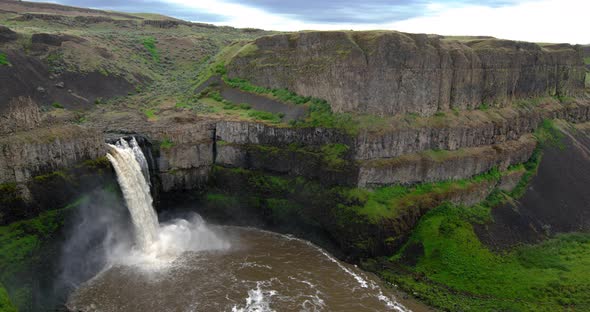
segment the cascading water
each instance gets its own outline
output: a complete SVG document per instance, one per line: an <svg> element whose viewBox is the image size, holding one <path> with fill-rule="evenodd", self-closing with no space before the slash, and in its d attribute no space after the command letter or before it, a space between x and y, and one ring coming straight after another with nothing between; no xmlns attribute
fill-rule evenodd
<svg viewBox="0 0 590 312"><path fill-rule="evenodd" d="M142 170L142 172L149 186L151 183L150 184L149 166L147 160L144 154L136 140L135 137L132 137L130 146L132 148L135 158L139 164Z"/></svg>
<svg viewBox="0 0 590 312"><path fill-rule="evenodd" d="M159 225L157 215L153 207L149 184L149 169L147 161L135 138L131 138L129 142L122 138L115 144L108 144L109 150L107 156L115 169L120 186L134 226L135 248L127 251L124 246L114 246L110 252L111 262L141 266L147 268L161 267L170 264L185 251L194 251L227 249L230 245L217 234L211 231L201 217L195 213L189 220L181 219L176 219L165 224Z"/></svg>
<svg viewBox="0 0 590 312"><path fill-rule="evenodd" d="M136 242L142 250L147 251L157 238L158 232L158 218L152 206L152 199L148 183L149 177L145 175L146 170L142 169L142 162L147 168L147 162L134 137L129 145L125 139L121 139L114 145L109 144L109 150L107 157L115 169L119 183L121 188L134 225Z"/></svg>

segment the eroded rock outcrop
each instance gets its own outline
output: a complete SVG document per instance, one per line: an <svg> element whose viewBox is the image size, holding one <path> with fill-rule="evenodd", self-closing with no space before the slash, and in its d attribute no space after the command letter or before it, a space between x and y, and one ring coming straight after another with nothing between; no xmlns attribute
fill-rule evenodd
<svg viewBox="0 0 590 312"><path fill-rule="evenodd" d="M497 168L502 171L506 170L509 166L526 162L531 156L536 146L536 141L532 136L528 135L522 137L518 140L498 144L472 148L467 148L451 152L447 151L432 151L427 153L411 154L404 155L396 158L375 160L362 162L359 169L358 186L362 187L398 184L413 184L423 182L429 182L464 179ZM511 189L512 180L507 178L502 188Z"/></svg>
<svg viewBox="0 0 590 312"><path fill-rule="evenodd" d="M41 116L38 105L29 97L21 96L19 97L11 98L6 106L0 106L0 134L5 134L19 131L30 130L38 126L41 121Z"/></svg>
<svg viewBox="0 0 590 312"><path fill-rule="evenodd" d="M17 33L13 31L9 28L5 26L0 25L0 43L3 43L13 41L17 39L18 37Z"/></svg>
<svg viewBox="0 0 590 312"><path fill-rule="evenodd" d="M15 133L0 140L0 183L20 183L25 182L36 175L66 168L85 160L98 158L106 154L106 148L102 134L96 131L86 129L72 125L44 128L38 128L30 131Z"/></svg>
<svg viewBox="0 0 590 312"><path fill-rule="evenodd" d="M456 150L462 148L497 144L518 139L523 135L533 132L541 123L545 119L563 119L570 122L582 122L590 120L590 105L585 102L564 105L555 104L529 109L506 109L489 112L480 111L470 112L465 118L457 119L427 119L427 123L416 125L407 125L402 124L398 127L378 132L362 131L356 139L356 159L362 160L397 157L403 155L428 150Z"/></svg>
<svg viewBox="0 0 590 312"><path fill-rule="evenodd" d="M386 115L409 113L432 115L438 111L471 109L484 104L490 106L507 106L516 98L546 95L579 95L584 89L584 66L580 52L576 47L565 45L542 47L536 44L495 39L481 39L462 42L421 34L410 34L388 31L350 32L330 31L326 32L303 32L262 37L244 47L228 64L228 74L230 78L244 78L256 85L272 88L285 88L302 95L327 99L335 112L356 112Z"/></svg>

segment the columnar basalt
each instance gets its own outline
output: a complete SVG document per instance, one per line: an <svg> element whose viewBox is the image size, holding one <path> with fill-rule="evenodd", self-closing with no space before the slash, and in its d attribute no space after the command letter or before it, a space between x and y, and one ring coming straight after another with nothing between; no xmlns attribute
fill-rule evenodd
<svg viewBox="0 0 590 312"><path fill-rule="evenodd" d="M252 42L233 58L228 65L228 77L246 79L257 85L272 88L285 88L302 95L327 99L335 112L355 112L385 115L416 113L423 115L432 115L439 111L472 109L483 105L501 107L510 105L514 99L527 97L547 95L577 95L583 93L585 71L581 52L576 47L567 45L541 46L531 43L492 39L458 41L436 36L385 31L351 32L330 31L326 32L303 32L262 37Z"/></svg>

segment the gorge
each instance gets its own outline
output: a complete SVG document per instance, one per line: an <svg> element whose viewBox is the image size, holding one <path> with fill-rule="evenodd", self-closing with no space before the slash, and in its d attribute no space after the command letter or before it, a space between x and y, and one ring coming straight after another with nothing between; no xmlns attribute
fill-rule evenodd
<svg viewBox="0 0 590 312"><path fill-rule="evenodd" d="M590 99L588 95L590 50L587 46L520 42L487 37L455 37L387 31L319 31L279 32L191 23L163 16L149 16L18 1L0 0L0 79L0 311L41 311L47 307L72 311L194 310L199 311L526 311L590 311L588 264L590 260L590 168Z"/></svg>

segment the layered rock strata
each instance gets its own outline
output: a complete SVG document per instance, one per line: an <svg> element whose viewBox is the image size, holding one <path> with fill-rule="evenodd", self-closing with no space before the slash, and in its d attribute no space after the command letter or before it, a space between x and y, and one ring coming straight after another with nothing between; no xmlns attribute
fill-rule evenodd
<svg viewBox="0 0 590 312"><path fill-rule="evenodd" d="M547 95L577 95L583 93L585 71L581 51L576 47L567 45L541 46L531 43L492 39L484 39L460 41L447 39L437 36L386 31L349 32L339 31L303 32L262 37L248 44L228 64L228 77L246 79L257 85L269 88L285 88L305 96L311 96L327 100L335 112L351 112L390 115L409 113L432 115L439 111L472 109L483 105L498 107L508 106L517 98Z"/></svg>

